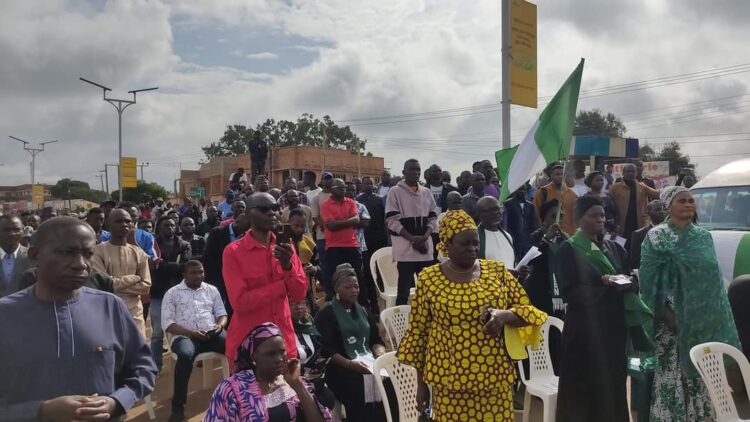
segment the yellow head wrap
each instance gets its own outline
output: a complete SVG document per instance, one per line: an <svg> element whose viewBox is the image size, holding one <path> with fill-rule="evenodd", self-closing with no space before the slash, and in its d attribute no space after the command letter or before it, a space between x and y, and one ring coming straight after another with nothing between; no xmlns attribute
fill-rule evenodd
<svg viewBox="0 0 750 422"><path fill-rule="evenodd" d="M448 211L442 220L439 229L439 243L437 247L441 255L446 257L448 256L447 243L452 237L467 230L476 230L477 227L472 217L462 210L455 210L451 211Z"/></svg>

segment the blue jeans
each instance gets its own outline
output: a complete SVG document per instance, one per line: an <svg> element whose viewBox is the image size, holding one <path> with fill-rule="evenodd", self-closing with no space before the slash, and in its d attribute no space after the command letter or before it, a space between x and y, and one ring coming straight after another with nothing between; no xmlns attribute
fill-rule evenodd
<svg viewBox="0 0 750 422"><path fill-rule="evenodd" d="M161 326L161 311L162 299L151 298L150 305L150 313L152 333L151 340L151 346L152 356L158 370L161 370L162 366L164 332Z"/></svg>
<svg viewBox="0 0 750 422"><path fill-rule="evenodd" d="M203 343L197 342L187 337L181 336L175 337L170 348L178 357L175 367L174 380L174 392L172 400L172 410L184 408L187 398L189 381L193 368L193 363L196 356L201 353L210 352L214 352L224 354L225 348L226 331L222 330L218 335Z"/></svg>

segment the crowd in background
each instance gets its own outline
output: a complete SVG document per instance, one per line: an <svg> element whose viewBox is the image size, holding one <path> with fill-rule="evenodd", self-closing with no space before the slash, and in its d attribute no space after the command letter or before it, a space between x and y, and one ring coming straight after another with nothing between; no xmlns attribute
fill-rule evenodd
<svg viewBox="0 0 750 422"><path fill-rule="evenodd" d="M579 162L551 164L537 177L499 203L502 187L491 161L478 161L455 179L435 163L423 170L418 160L407 160L399 177L385 170L377 181L369 177L342 180L329 173L305 172L302 181L290 177L276 188L265 175L248 176L242 168L231 174L222 202L184 197L179 205L147 197L140 203L105 201L82 216L59 216L52 207L16 216L0 216L0 297L0 331L0 372L8 375L0 386L0 420L69 420L121 415L152 391L167 351L177 354L170 421L183 421L194 357L208 351L226 354L233 374L221 382L207 406L206 420L329 420L335 403L343 404L349 421L383 421L386 413L369 362L387 351L379 330L381 276L370 271L373 253L388 246L398 271L397 305L412 304L409 329L398 351L399 360L418 369L418 405L438 420L482 420L492 414L500 420L513 420L514 358L501 340L503 326L515 327L532 343L548 315L566 320L565 332L549 339L554 367L560 375L558 421L628 420L625 386L626 339L633 329L643 329L642 346L656 355L656 392L651 420L710 420L712 410L705 389L684 359L688 346L705 337L739 344L709 235L695 224L695 205L686 187L656 188L639 162L626 164L617 178L608 164L604 171L589 171ZM713 297L711 318L696 320L699 294ZM633 307L653 317L652 325L632 325L624 315ZM679 283L687 268L709 281L710 289L691 287L699 278ZM678 182L689 188L696 178L686 170ZM532 247L541 253L525 265L518 265ZM626 288L609 280L616 274L627 276ZM669 271L657 263L673 259ZM641 268L640 278L631 270Z"/></svg>

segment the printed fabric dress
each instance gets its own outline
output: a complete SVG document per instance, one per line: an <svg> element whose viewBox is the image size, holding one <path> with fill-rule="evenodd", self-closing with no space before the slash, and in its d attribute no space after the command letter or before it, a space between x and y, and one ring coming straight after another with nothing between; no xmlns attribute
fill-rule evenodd
<svg viewBox="0 0 750 422"><path fill-rule="evenodd" d="M447 280L439 264L427 268L421 272L412 305L407 332L400 344L397 356L400 362L415 367L433 389L433 416L435 421L514 421L511 386L515 380L515 368L501 338L489 337L482 332L481 314L486 308L508 309L530 325L518 330L522 341L531 343L533 338L538 336L547 315L531 305L525 291L500 261L480 260L481 272L479 279L470 282L460 283Z"/></svg>
<svg viewBox="0 0 750 422"><path fill-rule="evenodd" d="M295 392L287 384L264 396L254 374L250 369L236 373L222 381L215 390L203 422L304 422L305 420L300 401ZM325 421L331 421L330 411L318 402L318 406ZM308 390L315 400L314 389L311 384L305 382Z"/></svg>
<svg viewBox="0 0 750 422"><path fill-rule="evenodd" d="M648 330L656 345L655 368L650 416L652 422L688 421L695 422L704 422L716 420L713 409L706 387L689 359L689 351L695 345L711 341L722 342L739 348L739 340L723 282L711 235L704 229L692 224L684 228L678 228L670 220L650 230L643 244L640 274L642 296L646 304L654 311L655 317ZM663 323L663 317L666 306L673 310L676 332Z"/></svg>

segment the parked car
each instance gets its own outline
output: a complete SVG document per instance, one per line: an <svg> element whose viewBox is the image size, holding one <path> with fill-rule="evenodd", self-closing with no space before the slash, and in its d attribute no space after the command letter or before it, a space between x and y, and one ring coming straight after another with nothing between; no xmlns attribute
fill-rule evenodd
<svg viewBox="0 0 750 422"><path fill-rule="evenodd" d="M691 188L696 204L699 224L710 231L713 237L719 262L726 283L743 274L750 274L750 158L731 162L710 173Z"/></svg>

